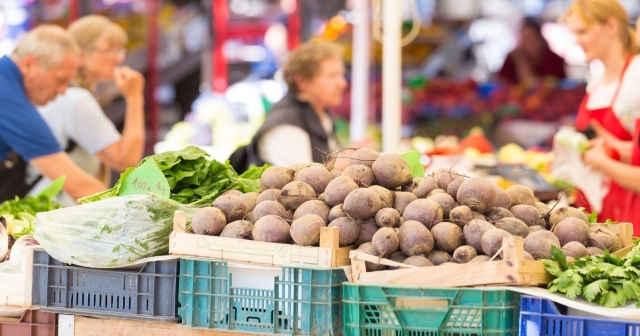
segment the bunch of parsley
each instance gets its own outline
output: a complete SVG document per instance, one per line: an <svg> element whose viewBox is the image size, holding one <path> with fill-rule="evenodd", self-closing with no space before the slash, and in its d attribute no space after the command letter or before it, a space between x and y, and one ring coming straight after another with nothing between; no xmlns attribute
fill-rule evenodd
<svg viewBox="0 0 640 336"><path fill-rule="evenodd" d="M259 179L268 166L258 167L253 167L243 174L239 176L228 162L223 163L213 160L209 160L209 154L196 147L190 146L182 150L167 152L151 156L164 175L170 187L170 198L180 203L195 206L199 206L209 204L225 191L234 189L244 192L260 192ZM90 203L119 195L122 182L125 178L135 168L130 168L120 175L119 181L111 189L79 200L82 203Z"/></svg>
<svg viewBox="0 0 640 336"><path fill-rule="evenodd" d="M565 254L558 247L552 247L552 260L542 260L548 272L557 278L548 284L549 292L559 292L565 294L567 298L574 300L581 295L589 302L594 302L602 306L612 308L626 305L628 301L636 301L636 307L640 307L640 244L636 241L635 246L625 257L621 258L611 255L606 249L603 255L589 256L577 259L572 263L568 263Z"/></svg>

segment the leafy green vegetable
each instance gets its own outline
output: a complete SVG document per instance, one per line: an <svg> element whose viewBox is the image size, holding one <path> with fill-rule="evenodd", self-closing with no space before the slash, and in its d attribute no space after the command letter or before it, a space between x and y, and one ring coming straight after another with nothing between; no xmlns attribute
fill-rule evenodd
<svg viewBox="0 0 640 336"><path fill-rule="evenodd" d="M640 243L636 241L632 250L622 258L616 257L605 250L603 255L589 256L577 259L572 263L567 263L565 254L558 247L552 247L552 260L543 260L546 269L555 279L549 283L548 288L550 292L559 292L565 294L570 299L574 299L581 295L589 302L594 302L603 306L612 308L626 305L627 301L636 301L636 306L640 308Z"/></svg>
<svg viewBox="0 0 640 336"><path fill-rule="evenodd" d="M592 211L592 213L587 216L589 224L590 223L596 223L598 215L596 211ZM584 212L584 208L580 208L583 210Z"/></svg>
<svg viewBox="0 0 640 336"><path fill-rule="evenodd" d="M179 151L167 152L151 156L166 178L171 190L170 198L180 203L197 206L211 203L222 193L228 190L235 189L244 192L256 192L260 191L259 179L268 166L254 167L241 175L237 174L228 162L221 163L214 160L210 161L207 153L196 147L191 146ZM134 168L128 168L120 177L119 181L110 190L80 199L80 203L89 203L114 197L119 195L122 181L129 175Z"/></svg>
<svg viewBox="0 0 640 336"><path fill-rule="evenodd" d="M62 206L52 200L61 192L65 179L64 175L56 180L39 194L35 197L29 196L25 198L21 199L17 197L13 200L9 200L0 204L0 215L6 219L7 229L8 233L17 239L25 235L32 235L35 229L35 215L40 212L45 212L61 208Z"/></svg>

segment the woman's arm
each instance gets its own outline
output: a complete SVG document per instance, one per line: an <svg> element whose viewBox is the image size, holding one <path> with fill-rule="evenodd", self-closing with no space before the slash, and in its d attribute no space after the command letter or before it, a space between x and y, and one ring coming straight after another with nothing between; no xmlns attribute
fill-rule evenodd
<svg viewBox="0 0 640 336"><path fill-rule="evenodd" d="M136 166L143 157L145 137L144 110L144 100L143 96L144 82L143 76L138 72L125 67L120 69L116 73L116 83L122 92L125 98L127 107L126 108L125 121L121 140L98 152L97 155L106 165L120 171L124 171L127 168Z"/></svg>
<svg viewBox="0 0 640 336"><path fill-rule="evenodd" d="M584 159L585 163L594 169L609 177L624 188L640 194L640 167L627 164L613 159L607 155L604 143L603 141L597 141L591 149L585 154Z"/></svg>

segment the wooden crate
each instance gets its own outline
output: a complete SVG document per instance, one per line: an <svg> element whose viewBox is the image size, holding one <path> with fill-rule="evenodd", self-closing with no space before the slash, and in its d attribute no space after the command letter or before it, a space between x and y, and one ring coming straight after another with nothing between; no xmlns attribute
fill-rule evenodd
<svg viewBox="0 0 640 336"><path fill-rule="evenodd" d="M18 308L27 309L32 308L32 283L33 253L34 249L40 249L40 247L29 246L25 248L25 258L22 262L21 273L0 273L0 315L2 315L2 307Z"/></svg>
<svg viewBox="0 0 640 336"><path fill-rule="evenodd" d="M262 334L244 332L209 330L189 328L183 327L177 324L116 319L110 319L77 316L71 317L73 321L60 328L59 336L130 336L134 335L155 336L180 335L181 336L257 336ZM64 323L61 318L60 324Z"/></svg>
<svg viewBox="0 0 640 336"><path fill-rule="evenodd" d="M320 247L313 247L285 244L271 243L193 234L185 232L186 222L186 215L182 212L177 212L174 216L174 227L170 237L170 254L211 258L220 260L237 261L275 266L297 266L330 268L348 265L350 261L349 254L353 247L339 247L339 229L333 227L321 228Z"/></svg>
<svg viewBox="0 0 640 336"><path fill-rule="evenodd" d="M422 268L405 265L396 262L355 251L350 252L352 273L350 279L351 283L378 285L432 287L463 287L504 285L533 286L546 284L554 278L545 271L545 267L541 261L524 260L523 237L514 236L503 240L501 260L481 263L470 263L462 264L448 263L437 266ZM592 226L601 226L606 227L619 235L623 248L613 255L624 256L632 247L632 226L629 222L620 224L592 224ZM365 262L401 267L401 269L389 271L366 272Z"/></svg>

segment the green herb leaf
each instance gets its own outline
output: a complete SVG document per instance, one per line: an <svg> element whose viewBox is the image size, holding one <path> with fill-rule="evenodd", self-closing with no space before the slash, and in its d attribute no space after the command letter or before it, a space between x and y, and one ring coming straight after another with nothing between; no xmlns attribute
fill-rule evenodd
<svg viewBox="0 0 640 336"><path fill-rule="evenodd" d="M583 294L586 300L590 302L594 301L598 294L602 293L602 291L607 289L608 287L608 280L604 279L603 280L599 280L592 283L584 287Z"/></svg>
<svg viewBox="0 0 640 336"><path fill-rule="evenodd" d="M566 256L563 251L559 248L555 246L551 246L551 251L552 259L558 262L563 270L566 270L568 267L567 263Z"/></svg>
<svg viewBox="0 0 640 336"><path fill-rule="evenodd" d="M596 211L592 211L592 213L587 216L589 224L590 223L596 223L598 215ZM583 208L579 208L582 209L584 211L586 210Z"/></svg>

